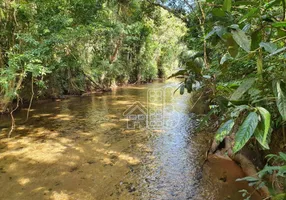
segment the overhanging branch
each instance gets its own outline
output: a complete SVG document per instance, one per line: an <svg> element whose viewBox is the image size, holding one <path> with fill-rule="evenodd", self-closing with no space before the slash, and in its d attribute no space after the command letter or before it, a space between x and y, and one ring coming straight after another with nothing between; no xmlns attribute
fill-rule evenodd
<svg viewBox="0 0 286 200"><path fill-rule="evenodd" d="M147 0L149 3L155 6L160 7L167 11L171 13L176 17L182 20L182 21L187 23L188 21L186 17L181 13L177 12L175 9L172 9L166 6L159 3L154 2L151 0Z"/></svg>

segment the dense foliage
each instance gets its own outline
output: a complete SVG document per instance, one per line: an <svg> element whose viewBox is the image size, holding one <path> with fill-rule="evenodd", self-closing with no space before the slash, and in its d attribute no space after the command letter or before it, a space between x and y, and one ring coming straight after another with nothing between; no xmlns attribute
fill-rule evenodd
<svg viewBox="0 0 286 200"><path fill-rule="evenodd" d="M178 7L185 8L185 13L181 12L188 25L188 33L185 38L189 48L194 51L193 55L185 60L185 67L174 75L186 75L186 80L181 87L183 93L185 87L188 91L192 91L199 81L200 87L199 92L203 93L207 91L210 98L209 103L211 109L210 113L219 116L221 125L215 136L216 142L222 142L227 135L235 138L232 147L233 153L237 153L248 144L254 145L259 144L261 149L268 149L272 133L285 132L284 127L286 119L286 69L286 46L285 0L251 0L247 1L235 0L229 0L183 1L174 1L170 5L174 12L178 12ZM272 174L276 171L280 177L285 177L285 165L273 167L266 166L264 170L258 174L261 179L263 174ZM279 192L284 186L280 184L279 187L273 187L275 195L275 190ZM284 159L285 154L280 153L280 157ZM203 63L198 63L199 59L203 59ZM285 133L281 141L285 141ZM195 70L199 65L201 70ZM258 188L263 187L259 183ZM250 198L246 193L245 197Z"/></svg>
<svg viewBox="0 0 286 200"><path fill-rule="evenodd" d="M27 101L32 94L36 97L57 97L63 94L78 94L96 89L107 90L115 84L148 82L159 76L163 77L168 75L178 64L178 58L184 47L180 42L181 37L185 34L185 25L170 13L158 7L154 7L145 1L135 0L130 1L104 0L88 0L82 1L76 0L68 1L64 0L56 1L13 1L1 0L0 5L0 75L0 111L6 111L9 104L13 99L22 98Z"/></svg>

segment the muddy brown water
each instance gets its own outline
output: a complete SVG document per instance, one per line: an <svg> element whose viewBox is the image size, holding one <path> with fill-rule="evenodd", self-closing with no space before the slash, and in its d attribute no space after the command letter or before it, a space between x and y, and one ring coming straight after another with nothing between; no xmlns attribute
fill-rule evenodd
<svg viewBox="0 0 286 200"><path fill-rule="evenodd" d="M178 86L177 82L170 81L166 83L155 83L147 85L118 88L109 93L82 97L74 97L58 102L53 102L33 105L29 122L24 125L19 125L13 133L13 138L7 139L8 128L0 128L0 200L39 200L43 199L56 200L110 200L114 199L131 200L183 200L187 199L200 200L206 200L243 199L238 191L247 187L247 183L236 183L235 179L244 175L235 164L230 161L217 159L212 159L203 166L205 155L211 137L211 133L193 133L196 122L195 116L189 112L190 105L188 95L173 94L173 90ZM149 113L148 121L139 121L128 126L127 119L122 114L135 102L139 102L144 106L140 112L131 109L131 113L144 118L144 110ZM15 115L18 123L25 119L26 111L23 109ZM9 123L9 118L1 116L0 127ZM137 129L132 130L132 125ZM149 124L148 129L145 123Z"/></svg>

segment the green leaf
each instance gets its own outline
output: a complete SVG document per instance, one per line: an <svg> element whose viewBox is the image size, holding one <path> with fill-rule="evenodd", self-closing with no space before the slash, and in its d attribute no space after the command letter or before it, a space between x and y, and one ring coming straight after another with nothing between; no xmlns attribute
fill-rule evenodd
<svg viewBox="0 0 286 200"><path fill-rule="evenodd" d="M281 28L277 29L277 35L278 37L282 37L286 36L286 32L282 29Z"/></svg>
<svg viewBox="0 0 286 200"><path fill-rule="evenodd" d="M286 165L282 166L279 166L279 170L278 171L277 176L285 177L286 171Z"/></svg>
<svg viewBox="0 0 286 200"><path fill-rule="evenodd" d="M265 51L270 52L268 53L272 53L276 51L277 50L277 46L273 43L262 42L258 45L261 47L265 49Z"/></svg>
<svg viewBox="0 0 286 200"><path fill-rule="evenodd" d="M218 8L214 8L212 11L213 15L217 17L224 17L225 15L225 13L222 9Z"/></svg>
<svg viewBox="0 0 286 200"><path fill-rule="evenodd" d="M231 31L231 32L233 36L233 38L240 47L246 51L249 52L251 48L251 40L242 30L238 29L234 30Z"/></svg>
<svg viewBox="0 0 286 200"><path fill-rule="evenodd" d="M281 87L281 83L279 80L276 84L277 98L277 100L276 101L279 112L281 114L283 121L286 121L286 97L285 93L282 89Z"/></svg>
<svg viewBox="0 0 286 200"><path fill-rule="evenodd" d="M233 148L233 152L235 153L242 149L252 136L258 124L258 116L255 112L251 112L246 118L241 126L240 126L238 131L235 136L235 143Z"/></svg>
<svg viewBox="0 0 286 200"><path fill-rule="evenodd" d="M286 27L286 21L282 22L278 22L272 23L272 26L278 28L282 27Z"/></svg>
<svg viewBox="0 0 286 200"><path fill-rule="evenodd" d="M282 152L279 152L279 156L285 163L286 161L286 154Z"/></svg>
<svg viewBox="0 0 286 200"><path fill-rule="evenodd" d="M215 26L214 28L216 32L217 35L223 40L225 40L224 36L227 34L227 28L223 26Z"/></svg>
<svg viewBox="0 0 286 200"><path fill-rule="evenodd" d="M180 87L180 94L183 95L184 94L185 84L182 84Z"/></svg>
<svg viewBox="0 0 286 200"><path fill-rule="evenodd" d="M191 75L190 78L189 76L187 80L186 78L185 84L185 88L186 88L188 93L191 93L193 88L192 89L193 80L191 79Z"/></svg>
<svg viewBox="0 0 286 200"><path fill-rule="evenodd" d="M179 76L180 75L185 75L187 72L187 70L180 70L178 71L170 76L169 75L168 79Z"/></svg>
<svg viewBox="0 0 286 200"><path fill-rule="evenodd" d="M251 10L240 19L239 24L243 22L245 20L251 17L257 13L258 13L259 9L257 8L252 8Z"/></svg>
<svg viewBox="0 0 286 200"><path fill-rule="evenodd" d="M273 7L273 6L278 4L281 3L281 0L273 0L269 2L264 5L265 9L269 9L269 8Z"/></svg>
<svg viewBox="0 0 286 200"><path fill-rule="evenodd" d="M262 177L268 174L273 174L274 171L280 170L280 167L282 166L273 166L265 165L263 169L262 170L258 172L258 176L261 177Z"/></svg>
<svg viewBox="0 0 286 200"><path fill-rule="evenodd" d="M269 132L270 127L270 123L271 115L269 111L262 107L257 107L257 108L261 115L263 120L264 128L264 132L263 141L261 142L266 143L267 139L267 136Z"/></svg>
<svg viewBox="0 0 286 200"><path fill-rule="evenodd" d="M248 177L240 178L236 179L236 181L243 181L252 182L256 182L260 181L260 179L255 177L250 176L246 176Z"/></svg>
<svg viewBox="0 0 286 200"><path fill-rule="evenodd" d="M229 12L231 11L232 4L232 0L224 0L223 6L223 10Z"/></svg>
<svg viewBox="0 0 286 200"><path fill-rule="evenodd" d="M5 15L2 8L0 8L0 21L4 19L5 19Z"/></svg>
<svg viewBox="0 0 286 200"><path fill-rule="evenodd" d="M260 43L261 43L262 37L261 31L256 31L252 33L251 36L251 50L254 50L258 48Z"/></svg>
<svg viewBox="0 0 286 200"><path fill-rule="evenodd" d="M286 198L286 193L282 193L277 195L271 198L274 200L285 200Z"/></svg>
<svg viewBox="0 0 286 200"><path fill-rule="evenodd" d="M227 52L226 55L225 53L221 59L220 64L221 65L222 65L229 60L232 60L232 58Z"/></svg>
<svg viewBox="0 0 286 200"><path fill-rule="evenodd" d="M268 149L269 149L269 147L268 142L264 142L263 139L264 141L264 127L263 123L259 122L259 123L254 133L254 135L256 139L260 144L263 148Z"/></svg>
<svg viewBox="0 0 286 200"><path fill-rule="evenodd" d="M237 118L240 114L241 112L247 109L249 109L249 106L247 105L238 105L240 106L236 106L233 111L232 111L230 115L231 115L232 118Z"/></svg>
<svg viewBox="0 0 286 200"><path fill-rule="evenodd" d="M245 80L244 80L237 90L233 93L230 99L232 101L236 101L240 99L243 95L246 92L250 89L255 82L255 78L250 78Z"/></svg>
<svg viewBox="0 0 286 200"><path fill-rule="evenodd" d="M227 38L226 42L228 49L229 54L233 57L233 58L237 56L238 52L238 48L239 49L237 44L231 35L229 35L231 36Z"/></svg>
<svg viewBox="0 0 286 200"><path fill-rule="evenodd" d="M231 131L234 125L234 120L232 119L230 120L229 120L222 125L220 127L217 131L215 136L215 140L218 142L222 142L225 137L230 134Z"/></svg>
<svg viewBox="0 0 286 200"><path fill-rule="evenodd" d="M210 38L210 37L216 33L216 31L215 27L214 27L211 32L208 33L205 37L206 40Z"/></svg>

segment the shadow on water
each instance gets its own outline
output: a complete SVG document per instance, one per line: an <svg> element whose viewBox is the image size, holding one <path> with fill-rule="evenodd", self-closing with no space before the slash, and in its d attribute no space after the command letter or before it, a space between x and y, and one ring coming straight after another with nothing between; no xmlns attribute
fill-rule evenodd
<svg viewBox="0 0 286 200"><path fill-rule="evenodd" d="M57 200L72 199L76 200L97 199L140 199L173 200L186 199L223 199L214 182L205 177L202 168L205 152L208 146L209 134L194 134L193 131L196 124L194 116L189 113L188 95L181 96L167 91L159 101L163 101L165 106L160 106L160 102L149 102L147 90L159 88L176 89L177 83L168 83L158 83L142 86L119 88L110 93L83 97L73 97L63 101L34 105L31 111L31 118L27 124L18 126L11 139L6 139L7 129L0 130L0 199L11 200L27 199L31 200L48 199ZM126 125L127 121L123 116L124 111L134 102L141 102L145 107L148 102L153 109L149 112L157 113L158 110L164 113L162 128L148 130L143 128L134 130L128 130ZM19 122L26 118L24 110L16 114L16 120ZM2 116L0 125L5 124L9 121Z"/></svg>

